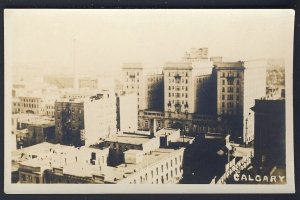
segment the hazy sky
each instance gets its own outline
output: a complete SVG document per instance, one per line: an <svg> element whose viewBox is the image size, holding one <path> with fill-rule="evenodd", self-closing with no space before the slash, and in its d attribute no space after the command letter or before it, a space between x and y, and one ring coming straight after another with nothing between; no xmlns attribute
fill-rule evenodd
<svg viewBox="0 0 300 200"><path fill-rule="evenodd" d="M233 61L267 57L285 58L290 55L293 29L292 19L293 15L290 11L276 10L228 10L224 11L216 10L5 10L5 58L15 70L22 68L35 68L58 72L71 72L74 68L74 50L75 48L76 62L80 73L96 73L102 70L108 71L120 68L124 62L140 62L149 67L161 67L165 61L179 61L185 52L192 47L209 47L209 56L223 56ZM76 44L74 49L74 38L76 40Z"/></svg>

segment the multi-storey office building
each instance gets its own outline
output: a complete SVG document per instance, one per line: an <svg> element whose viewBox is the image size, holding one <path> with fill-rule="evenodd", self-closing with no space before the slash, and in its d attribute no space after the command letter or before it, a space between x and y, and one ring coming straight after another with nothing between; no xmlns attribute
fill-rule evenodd
<svg viewBox="0 0 300 200"><path fill-rule="evenodd" d="M212 66L213 68L212 62L206 61L201 62L170 62L165 64L164 69L164 112L187 113L199 113L204 112L206 101L209 103L210 99L206 97L209 96L212 91L208 91L212 83L208 84L211 80Z"/></svg>
<svg viewBox="0 0 300 200"><path fill-rule="evenodd" d="M216 63L214 68L216 76L217 82L217 115L221 116L228 119L230 118L235 127L233 131L237 133L236 137L242 137L243 141L247 143L253 140L254 136L253 127L254 129L254 118L253 113L250 108L255 105L254 104L255 99L263 98L266 94L266 60L254 60L256 61L236 62L226 62Z"/></svg>
<svg viewBox="0 0 300 200"><path fill-rule="evenodd" d="M55 114L56 134L57 142L60 142L64 144L72 144L76 146L89 145L96 143L100 138L108 137L109 134L114 134L117 132L116 127L116 97L114 93L108 91L104 91L100 94L98 94L86 98L78 99L62 99L55 102Z"/></svg>
<svg viewBox="0 0 300 200"><path fill-rule="evenodd" d="M162 110L163 106L163 77L161 69L148 69L143 67L141 63L127 63L123 65L122 72L123 86L123 90L127 93L135 92L137 94L138 102L138 110L144 110L149 109L158 110Z"/></svg>

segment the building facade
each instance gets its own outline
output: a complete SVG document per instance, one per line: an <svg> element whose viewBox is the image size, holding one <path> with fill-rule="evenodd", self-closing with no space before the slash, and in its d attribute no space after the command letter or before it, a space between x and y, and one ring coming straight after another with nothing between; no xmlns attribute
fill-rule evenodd
<svg viewBox="0 0 300 200"><path fill-rule="evenodd" d="M202 48L191 48L189 51L185 52L185 53L182 59L185 62L193 62L206 61L208 58L208 48L206 47Z"/></svg>
<svg viewBox="0 0 300 200"><path fill-rule="evenodd" d="M122 72L123 91L127 93L135 92L137 94L138 102L138 110L147 110L145 109L162 110L163 108L163 77L162 70L158 69L149 69L143 67L141 63L127 63L123 65Z"/></svg>
<svg viewBox="0 0 300 200"><path fill-rule="evenodd" d="M286 153L285 149L286 145L285 138L286 138L285 113L285 100L255 100L255 105L252 109L255 114L255 128L254 151L254 155L253 164L259 173L267 174L275 167L279 169L285 169L286 161L285 162Z"/></svg>
<svg viewBox="0 0 300 200"><path fill-rule="evenodd" d="M175 113L202 113L205 106L205 101L209 101L209 98L204 97L210 93L208 81L210 80L212 71L212 63L208 61L201 62L170 62L165 64L164 69L164 111Z"/></svg>
<svg viewBox="0 0 300 200"><path fill-rule="evenodd" d="M138 128L138 117L137 98L137 94L133 92L128 94L124 93L117 96L117 127L118 131L123 132L136 132Z"/></svg>
<svg viewBox="0 0 300 200"><path fill-rule="evenodd" d="M254 99L264 98L266 94L266 61L262 60L258 60L256 61L248 61L244 62L240 61L236 62L226 62L216 63L214 68L217 82L217 115L222 117L224 121L228 119L228 123L233 122L234 125L233 130L233 137L241 137L243 142L248 143L254 140L254 115L250 108L254 105Z"/></svg>
<svg viewBox="0 0 300 200"><path fill-rule="evenodd" d="M86 98L78 99L62 99L55 102L55 114L56 134L57 142L62 142L62 144L72 144L76 146L81 146L85 144L90 145L96 142L101 138L104 138L111 134L115 134L117 132L116 115L116 95L112 92L103 92Z"/></svg>

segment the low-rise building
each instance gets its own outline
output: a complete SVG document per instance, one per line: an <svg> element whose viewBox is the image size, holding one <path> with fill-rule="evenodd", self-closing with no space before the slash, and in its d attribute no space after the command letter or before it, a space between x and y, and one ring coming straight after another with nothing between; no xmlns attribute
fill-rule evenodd
<svg viewBox="0 0 300 200"><path fill-rule="evenodd" d="M54 119L48 117L31 114L23 114L19 113L21 114L13 114L12 117L12 135L14 135L14 137L15 141L13 141L15 144L17 149L26 147L41 143L46 141L50 142L54 142L55 140L55 134Z"/></svg>
<svg viewBox="0 0 300 200"><path fill-rule="evenodd" d="M84 147L78 148L57 144L53 144L44 142L40 144L18 150L12 153L13 164L18 167L19 175L19 182L22 183L93 183L100 179L101 179L101 168L107 166L108 149L96 149Z"/></svg>

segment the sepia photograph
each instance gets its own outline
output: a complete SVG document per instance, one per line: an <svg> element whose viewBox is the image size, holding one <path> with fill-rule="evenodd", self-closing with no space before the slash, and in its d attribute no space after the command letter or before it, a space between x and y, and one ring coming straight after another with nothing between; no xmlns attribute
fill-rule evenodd
<svg viewBox="0 0 300 200"><path fill-rule="evenodd" d="M10 194L41 193L57 194L65 193L295 193L294 176L293 117L293 63L294 11L286 9L269 10L233 9L224 10L186 9L176 10L158 9L121 10L99 9L5 9L4 14L4 26L5 146L5 192Z"/></svg>

